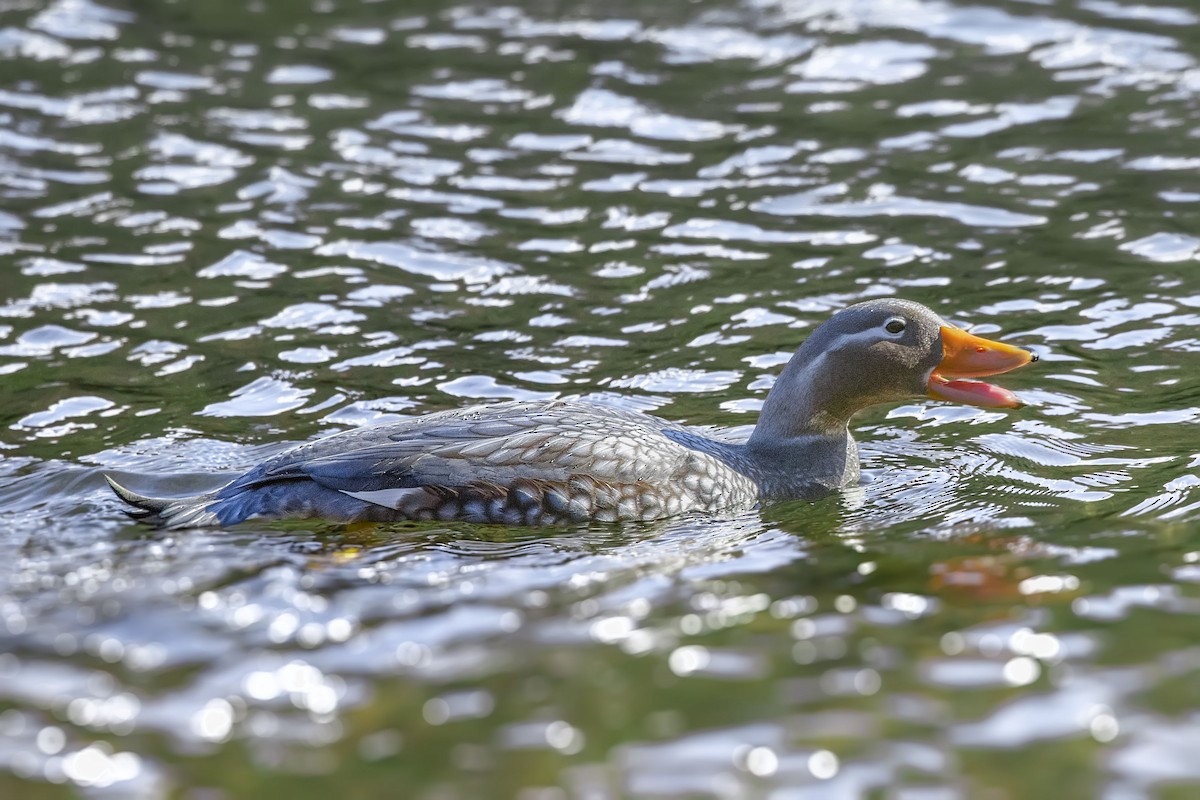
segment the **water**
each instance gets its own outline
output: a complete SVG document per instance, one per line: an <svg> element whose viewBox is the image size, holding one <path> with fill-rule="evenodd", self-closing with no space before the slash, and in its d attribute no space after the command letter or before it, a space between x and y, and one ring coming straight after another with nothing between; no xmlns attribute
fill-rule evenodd
<svg viewBox="0 0 1200 800"><path fill-rule="evenodd" d="M0 797L226 797L602 798L613 797L928 798L1191 797L1200 785L1200 486L1197 253L1200 16L1185 4L763 0L642 3L226 2L102 5L85 0L26 1L0 9L0 414ZM858 421L868 483L839 497L724 518L532 531L462 525L333 526L316 522L258 523L227 531L153 532L128 523L100 479L105 469L150 492L206 489L289 444L337 430L489 399L585 396L698 424L749 425L780 363L834 307L881 294L917 299L979 332L1035 347L1043 361L1004 379L1029 405L1005 414L924 402L875 410Z"/></svg>

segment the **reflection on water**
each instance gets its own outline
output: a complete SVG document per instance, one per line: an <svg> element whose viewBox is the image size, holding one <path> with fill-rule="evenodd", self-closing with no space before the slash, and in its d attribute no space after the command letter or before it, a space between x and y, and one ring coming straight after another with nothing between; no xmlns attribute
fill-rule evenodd
<svg viewBox="0 0 1200 800"><path fill-rule="evenodd" d="M1190 796L1200 784L1193 744L1199 739L1200 455L1193 444L1200 397L1189 361L1200 348L1196 170L1197 14L1185 4L761 0L652 4L242 3L151 5L39 0L8 8L0 32L0 254L0 379L6 401L0 464L0 795L21 797L311 794L435 797L1061 797L1061 793L1113 798ZM821 502L787 504L744 516L532 532L480 526L275 524L166 534L127 525L99 478L103 468L161 493L207 489L297 440L476 401L574 396L745 431L787 354L835 307L881 294L910 297L979 332L1033 345L1042 363L1007 380L1029 405L1013 414L919 402L874 412L860 420L866 485Z"/></svg>

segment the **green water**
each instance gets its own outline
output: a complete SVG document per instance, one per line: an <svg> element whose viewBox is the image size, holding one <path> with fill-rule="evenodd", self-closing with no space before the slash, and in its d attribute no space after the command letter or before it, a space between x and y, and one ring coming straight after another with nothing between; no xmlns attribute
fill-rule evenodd
<svg viewBox="0 0 1200 800"><path fill-rule="evenodd" d="M1184 4L784 0L471 4L420 2L96 3L33 0L0 5L0 781L0 797L667 798L1187 798L1200 790L1200 391L1193 362L1200 343L1199 15ZM1028 405L999 413L926 402L876 409L858 420L865 485L836 497L719 518L546 530L423 524L349 528L296 521L162 534L128 523L100 477L107 470L148 491L192 492L219 484L288 444L349 427L493 399L583 396L692 423L750 426L774 374L812 327L844 304L886 294L918 300L977 332L1035 348L1042 361L1003 379Z"/></svg>

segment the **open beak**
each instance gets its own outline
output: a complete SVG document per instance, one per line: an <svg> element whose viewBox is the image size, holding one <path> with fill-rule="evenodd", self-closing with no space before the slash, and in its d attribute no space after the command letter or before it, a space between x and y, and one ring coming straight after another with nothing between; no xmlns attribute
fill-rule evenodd
<svg viewBox="0 0 1200 800"><path fill-rule="evenodd" d="M943 359L932 372L926 387L931 398L988 408L1016 408L1023 405L1015 394L1003 388L969 379L1005 373L1038 359L1036 354L1024 349L978 337L951 326L943 325L940 330L943 353Z"/></svg>

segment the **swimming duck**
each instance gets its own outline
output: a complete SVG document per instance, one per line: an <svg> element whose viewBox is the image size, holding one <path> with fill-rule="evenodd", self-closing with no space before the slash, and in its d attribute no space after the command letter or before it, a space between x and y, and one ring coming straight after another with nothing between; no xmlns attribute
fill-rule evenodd
<svg viewBox="0 0 1200 800"><path fill-rule="evenodd" d="M898 299L876 299L843 308L814 330L793 355L766 398L757 426L745 442L642 414L579 401L515 402L469 407L336 434L285 451L211 493L181 498L149 498L106 479L134 516L167 528L233 525L252 518L315 517L338 521L457 520L515 525L587 521L650 520L693 511L709 511L779 500L817 497L859 481L858 449L847 426L854 414L870 406L924 396L989 408L1015 408L1021 404L1011 391L970 379L1007 372L1037 359L1030 351L975 336L951 325L921 304Z"/></svg>

